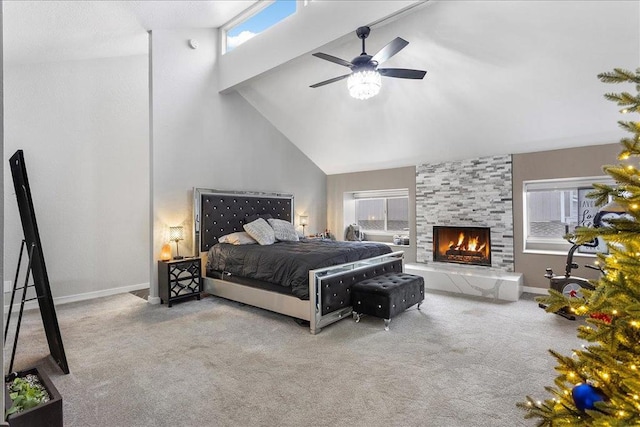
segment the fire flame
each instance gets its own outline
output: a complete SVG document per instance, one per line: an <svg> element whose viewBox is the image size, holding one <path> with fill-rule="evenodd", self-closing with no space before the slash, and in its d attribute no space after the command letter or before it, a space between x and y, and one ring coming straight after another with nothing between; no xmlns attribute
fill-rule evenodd
<svg viewBox="0 0 640 427"><path fill-rule="evenodd" d="M467 248L467 250L472 251L477 251L476 247L478 246L478 239L477 237L475 238L471 238L468 243Z"/></svg>
<svg viewBox="0 0 640 427"><path fill-rule="evenodd" d="M468 244L464 245L465 239L466 238L463 232L460 232L458 240L456 244L453 240L449 242L449 249L462 250L475 252L479 252L483 251L486 246L486 242L481 243L479 237L475 237L468 239L467 243Z"/></svg>

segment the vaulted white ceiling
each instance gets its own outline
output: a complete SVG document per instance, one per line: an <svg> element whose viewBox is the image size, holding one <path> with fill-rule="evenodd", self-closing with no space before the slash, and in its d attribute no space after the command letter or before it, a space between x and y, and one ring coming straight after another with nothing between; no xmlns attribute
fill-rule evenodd
<svg viewBox="0 0 640 427"><path fill-rule="evenodd" d="M345 80L312 90L308 85L349 72L343 67L311 56L310 52L235 88L255 107L327 174L393 167L495 154L516 153L616 142L621 134L614 123L620 118L614 106L601 97L604 92L620 89L598 82L596 74L617 67L635 69L640 63L640 2L633 1L430 1L398 18L373 26L366 52L373 54L398 35L411 43L383 66L428 70L423 81L383 78L383 89L377 97L362 102L348 97ZM146 30L164 28L218 27L248 7L253 1L141 1L119 2L33 1L4 1L4 62L33 62L144 54L148 50ZM350 60L360 53L361 46L354 32L315 50ZM362 9L369 3L360 0Z"/></svg>
<svg viewBox="0 0 640 427"><path fill-rule="evenodd" d="M429 71L423 81L384 78L381 94L364 102L349 97L345 80L315 89L308 88L311 84L347 73L347 68L307 55L300 57L264 76L253 80L239 89L240 93L323 170L329 174L402 166L487 155L517 153L617 142L621 134L615 122L621 118L614 105L603 99L603 93L621 89L598 82L596 74L617 67L633 69L640 65L640 8L638 2L590 1L432 1L403 17L374 28L367 40L367 53L373 54L398 35L411 43L383 66L422 69ZM349 60L360 54L361 46L355 32L316 50Z"/></svg>

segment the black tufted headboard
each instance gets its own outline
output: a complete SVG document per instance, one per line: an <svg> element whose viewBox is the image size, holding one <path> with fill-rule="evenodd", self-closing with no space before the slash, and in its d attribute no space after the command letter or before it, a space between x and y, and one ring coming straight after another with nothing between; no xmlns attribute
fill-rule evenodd
<svg viewBox="0 0 640 427"><path fill-rule="evenodd" d="M218 237L238 231L242 231L247 217L257 214L261 215L268 214L275 218L286 220L292 222L294 205L294 196L289 194L258 192L244 192L226 191L194 188L194 229L195 247L199 248L199 252L205 252L218 242Z"/></svg>

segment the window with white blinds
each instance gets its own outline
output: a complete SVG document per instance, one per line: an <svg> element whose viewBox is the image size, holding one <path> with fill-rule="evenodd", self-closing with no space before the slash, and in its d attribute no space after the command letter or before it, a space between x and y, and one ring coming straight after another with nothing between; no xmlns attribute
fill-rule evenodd
<svg viewBox="0 0 640 427"><path fill-rule="evenodd" d="M579 194L582 196L591 190L593 183L598 183L614 185L614 181L609 176L598 176L594 177L523 181L523 222L524 252L555 253L565 253L572 245L562 237L584 223L585 219L581 213L583 211L579 205L580 199Z"/></svg>
<svg viewBox="0 0 640 427"><path fill-rule="evenodd" d="M394 190L355 192L352 194L355 204L355 222L364 232L385 232L394 233L406 232L409 227L409 216L408 189L398 189Z"/></svg>

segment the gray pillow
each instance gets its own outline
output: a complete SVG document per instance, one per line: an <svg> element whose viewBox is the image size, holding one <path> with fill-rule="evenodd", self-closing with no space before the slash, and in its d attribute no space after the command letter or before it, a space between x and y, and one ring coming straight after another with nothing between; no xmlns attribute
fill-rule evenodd
<svg viewBox="0 0 640 427"><path fill-rule="evenodd" d="M276 240L281 241L299 241L298 235L293 225L289 222L284 220L276 219L268 219L269 225L273 228Z"/></svg>
<svg viewBox="0 0 640 427"><path fill-rule="evenodd" d="M226 243L236 245L255 244L258 242L250 236L247 232L235 232L230 234L222 236L218 239L219 243Z"/></svg>
<svg viewBox="0 0 640 427"><path fill-rule="evenodd" d="M244 230L254 239L261 245L270 245L275 243L275 235L273 229L264 219L260 218L256 220L243 226Z"/></svg>

